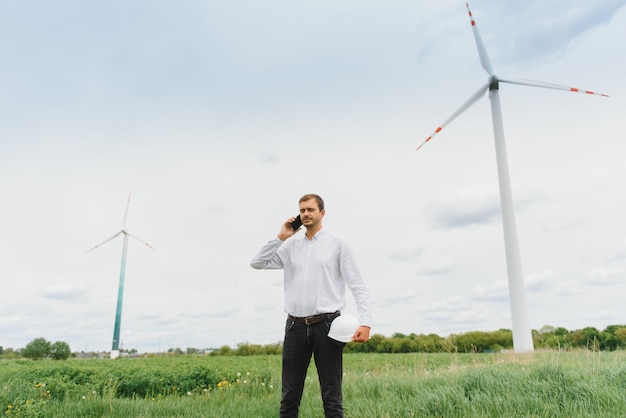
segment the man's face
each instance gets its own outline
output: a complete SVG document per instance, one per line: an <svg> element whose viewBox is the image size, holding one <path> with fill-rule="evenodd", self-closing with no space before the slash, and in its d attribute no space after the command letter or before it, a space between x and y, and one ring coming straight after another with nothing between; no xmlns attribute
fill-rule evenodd
<svg viewBox="0 0 626 418"><path fill-rule="evenodd" d="M325 214L325 210L320 211L317 203L315 199L310 199L305 201L300 202L299 205L300 214L303 224L307 229L315 226L319 224Z"/></svg>

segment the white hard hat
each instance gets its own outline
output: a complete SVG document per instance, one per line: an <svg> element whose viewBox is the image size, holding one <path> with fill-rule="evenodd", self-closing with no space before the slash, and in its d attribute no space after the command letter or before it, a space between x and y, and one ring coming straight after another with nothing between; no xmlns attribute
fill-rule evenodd
<svg viewBox="0 0 626 418"><path fill-rule="evenodd" d="M331 324L330 330L328 334L329 337L335 340L346 343L352 341L352 338L356 330L359 326L359 321L355 316L349 315L341 315L335 318Z"/></svg>

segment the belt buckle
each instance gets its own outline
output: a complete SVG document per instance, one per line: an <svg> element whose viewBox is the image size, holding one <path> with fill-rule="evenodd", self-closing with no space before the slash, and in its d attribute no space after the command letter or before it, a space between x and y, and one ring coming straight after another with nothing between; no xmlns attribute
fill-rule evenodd
<svg viewBox="0 0 626 418"><path fill-rule="evenodd" d="M306 317L304 318L304 322L306 325L310 325L314 323L309 321L313 321L315 319L312 317Z"/></svg>

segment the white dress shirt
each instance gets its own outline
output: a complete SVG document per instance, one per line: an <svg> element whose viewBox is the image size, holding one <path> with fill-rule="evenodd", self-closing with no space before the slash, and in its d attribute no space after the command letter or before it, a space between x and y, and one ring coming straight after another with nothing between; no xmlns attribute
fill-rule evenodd
<svg viewBox="0 0 626 418"><path fill-rule="evenodd" d="M303 317L345 309L345 288L349 288L355 300L361 325L371 326L371 313L368 289L356 265L352 250L343 238L321 229L310 241L305 234L293 236L284 242L277 238L267 243L251 261L251 266L256 269L284 269L284 310L292 316Z"/></svg>

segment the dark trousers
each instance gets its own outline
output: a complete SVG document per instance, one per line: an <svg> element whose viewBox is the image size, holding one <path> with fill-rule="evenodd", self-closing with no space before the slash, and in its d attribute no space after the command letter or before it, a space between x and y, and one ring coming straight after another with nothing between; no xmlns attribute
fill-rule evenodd
<svg viewBox="0 0 626 418"><path fill-rule="evenodd" d="M280 418L291 417L297 417L307 372L312 355L318 372L322 398L324 407L325 417L343 417L342 382L343 369L342 356L345 344L334 340L327 336L332 320L324 320L315 324L309 325L293 322L287 319L282 356L282 393L280 413Z"/></svg>

